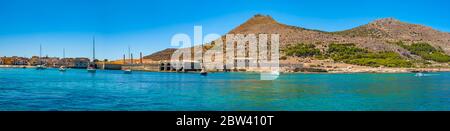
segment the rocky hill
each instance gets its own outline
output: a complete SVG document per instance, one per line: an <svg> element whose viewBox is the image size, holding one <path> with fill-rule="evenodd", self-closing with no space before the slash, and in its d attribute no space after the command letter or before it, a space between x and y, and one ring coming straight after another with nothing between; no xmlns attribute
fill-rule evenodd
<svg viewBox="0 0 450 131"><path fill-rule="evenodd" d="M256 15L251 18L228 33L229 34L280 34L280 47L281 49L291 46L289 45L308 44L312 44L323 51L327 49L330 44L353 44L357 47L373 52L394 52L407 59L422 59L417 53L413 53L409 50L405 48L405 45L401 46L397 44L392 44L395 42L401 41L407 45L414 43L423 42L432 46L443 53L450 55L450 34L448 33L435 30L430 27L414 24L405 23L393 18L388 18L376 20L367 24L352 29L335 32L329 32L307 29L299 27L287 25L278 22L270 16L262 15ZM174 49L167 49L145 57L155 60L169 59Z"/></svg>
<svg viewBox="0 0 450 131"><path fill-rule="evenodd" d="M446 54L450 54L450 37L449 33L437 31L430 27L414 24L405 23L393 18L388 18L376 20L368 24L344 31L332 32L328 32L308 29L282 24L273 19L272 17L263 15L256 15L228 33L235 34L244 34L253 33L257 34L264 33L277 33L281 35L280 42L282 48L290 44L307 43L315 44L319 47L322 47L332 43L354 43L359 47L374 51L391 51L399 53L403 56L407 55L410 56L410 52L396 45L389 42L402 41L409 43L424 42L428 43L434 47L443 50Z"/></svg>
<svg viewBox="0 0 450 131"><path fill-rule="evenodd" d="M450 54L450 37L449 33L437 31L429 27L416 24L409 24L393 18L387 18L383 19L380 19L365 25L357 27L352 29L334 33L337 34L347 36L352 38L357 37L363 37L374 38L386 41L394 41L415 42L424 42L428 43L437 48L441 48L448 54Z"/></svg>
<svg viewBox="0 0 450 131"><path fill-rule="evenodd" d="M351 33L332 32L328 32L316 30L307 29L299 27L286 25L279 23L269 16L261 15L256 15L247 21L228 33L233 34L247 34L251 33L258 34L263 33L272 34L276 33L280 34L280 47L282 48L288 45L296 44L301 43L309 43L318 45L318 48L322 48L332 43L353 43L362 48L377 51L393 51L397 52L401 54L409 54L408 52L397 46L391 44L387 44L385 40L367 36L361 35L351 35ZM358 31L347 31L350 32L356 32ZM356 34L360 33L353 33Z"/></svg>
<svg viewBox="0 0 450 131"><path fill-rule="evenodd" d="M170 60L171 56L177 49L173 48L170 48L160 51L157 52L147 56L142 57L145 59L149 59L155 61L166 60Z"/></svg>

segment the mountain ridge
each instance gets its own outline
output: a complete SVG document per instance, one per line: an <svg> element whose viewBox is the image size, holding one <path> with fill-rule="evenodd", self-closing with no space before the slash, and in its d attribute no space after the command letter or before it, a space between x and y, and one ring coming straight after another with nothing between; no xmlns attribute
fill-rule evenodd
<svg viewBox="0 0 450 131"><path fill-rule="evenodd" d="M257 14L227 33L228 34L280 34L280 48L284 48L290 45L293 45L301 43L313 44L323 50L330 44L335 43L351 43L361 48L362 48L377 52L384 52L388 51L397 53L404 57L414 57L414 54L403 48L395 44L392 44L392 42L402 41L406 43L412 43L423 42L428 43L435 48L442 49L446 54L450 54L450 33L440 31L427 26L407 23L391 17L387 18L378 19L363 25L343 31L329 32L288 25L280 23L268 15Z"/></svg>

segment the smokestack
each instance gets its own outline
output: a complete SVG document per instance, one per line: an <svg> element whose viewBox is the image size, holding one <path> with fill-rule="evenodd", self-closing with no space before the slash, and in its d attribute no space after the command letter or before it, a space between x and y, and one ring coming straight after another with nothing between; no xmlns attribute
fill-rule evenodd
<svg viewBox="0 0 450 131"><path fill-rule="evenodd" d="M133 54L131 52L131 64L133 64Z"/></svg>
<svg viewBox="0 0 450 131"><path fill-rule="evenodd" d="M126 55L124 53L123 58L123 64L126 64Z"/></svg>
<svg viewBox="0 0 450 131"><path fill-rule="evenodd" d="M140 52L140 64L143 64L142 52Z"/></svg>

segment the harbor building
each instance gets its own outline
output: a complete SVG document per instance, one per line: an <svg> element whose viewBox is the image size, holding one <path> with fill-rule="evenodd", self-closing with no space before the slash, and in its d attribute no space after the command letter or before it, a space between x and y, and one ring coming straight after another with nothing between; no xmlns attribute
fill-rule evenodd
<svg viewBox="0 0 450 131"><path fill-rule="evenodd" d="M73 63L74 63L73 69L74 68L87 68L89 64L90 60L89 58L75 58Z"/></svg>

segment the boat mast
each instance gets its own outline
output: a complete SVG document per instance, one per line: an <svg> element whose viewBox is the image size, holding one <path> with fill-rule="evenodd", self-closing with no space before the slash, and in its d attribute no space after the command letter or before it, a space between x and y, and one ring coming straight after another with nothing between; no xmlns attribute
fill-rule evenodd
<svg viewBox="0 0 450 131"><path fill-rule="evenodd" d="M91 61L95 62L95 36L93 36L93 60Z"/></svg>
<svg viewBox="0 0 450 131"><path fill-rule="evenodd" d="M63 59L65 59L65 48L63 48Z"/></svg>
<svg viewBox="0 0 450 131"><path fill-rule="evenodd" d="M39 62L38 62L40 66L42 63L41 59L42 51L42 44L40 44L40 48L39 59L38 58Z"/></svg>
<svg viewBox="0 0 450 131"><path fill-rule="evenodd" d="M65 48L63 48L63 65L67 64L66 63L65 56Z"/></svg>
<svg viewBox="0 0 450 131"><path fill-rule="evenodd" d="M128 64L131 64L132 62L131 53L130 49L131 51L129 44L128 46L128 55L130 60Z"/></svg>

